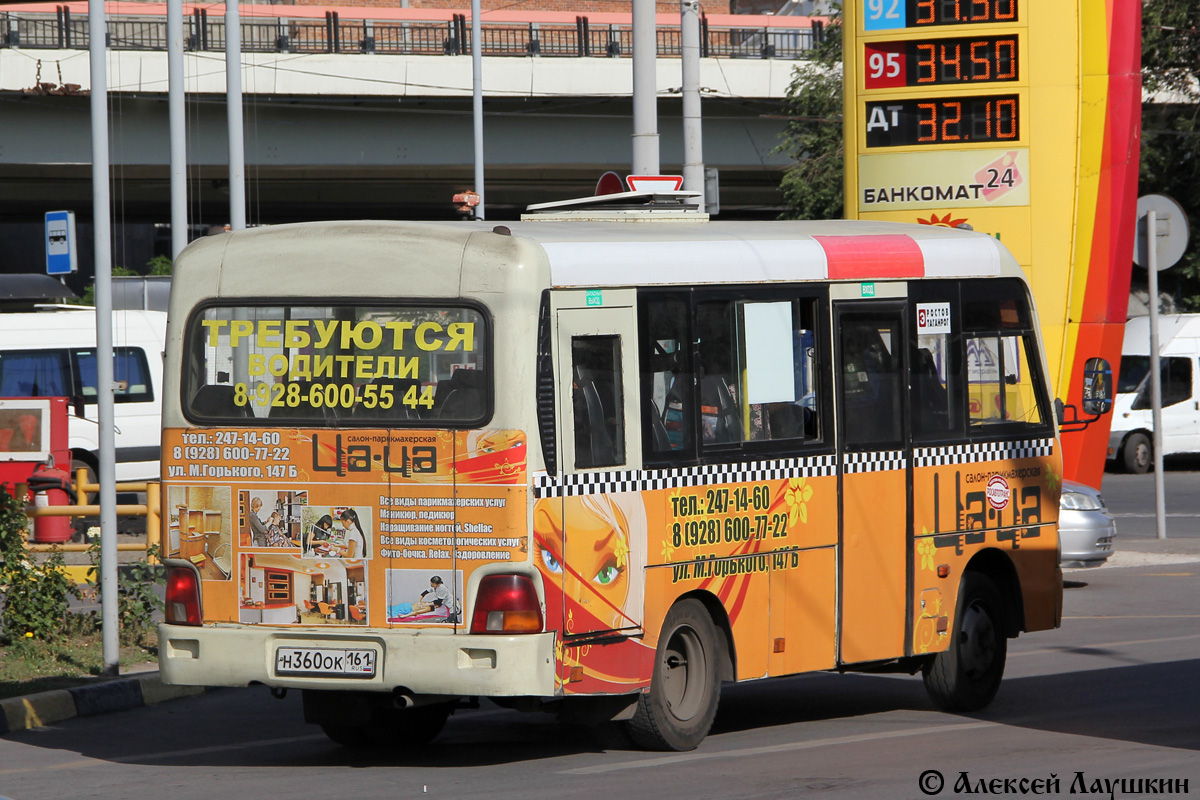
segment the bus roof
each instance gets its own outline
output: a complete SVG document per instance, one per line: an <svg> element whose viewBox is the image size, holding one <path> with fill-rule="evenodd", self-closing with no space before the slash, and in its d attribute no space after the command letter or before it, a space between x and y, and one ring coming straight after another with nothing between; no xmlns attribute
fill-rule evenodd
<svg viewBox="0 0 1200 800"><path fill-rule="evenodd" d="M297 223L215 235L196 241L181 255L181 262L199 262L211 269L206 281L214 296L318 295L337 296L378 289L381 281L395 280L408 265L417 268L444 293L453 287L468 292L467 255L484 256L490 264L519 264L543 260L552 287L678 285L824 280L881 281L929 277L1023 276L1018 266L998 240L984 234L935 226L853 221L667 222L595 222L556 220L516 222L411 222L369 221ZM271 261L287 269L268 279L254 267Z"/></svg>
<svg viewBox="0 0 1200 800"><path fill-rule="evenodd" d="M538 240L549 256L552 282L555 286L733 283L818 280L881 280L927 277L982 277L1002 274L1002 249L996 240L986 235L940 227L840 220L836 221L786 221L673 223L529 222L509 226L514 234Z"/></svg>

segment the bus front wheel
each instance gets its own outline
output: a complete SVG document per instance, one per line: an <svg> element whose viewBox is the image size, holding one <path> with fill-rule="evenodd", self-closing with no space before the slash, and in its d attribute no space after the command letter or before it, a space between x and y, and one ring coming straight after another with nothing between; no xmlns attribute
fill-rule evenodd
<svg viewBox="0 0 1200 800"><path fill-rule="evenodd" d="M950 646L946 651L936 654L923 668L924 685L935 704L944 710L954 712L968 712L980 710L990 703L998 691L1004 670L1007 646L1001 598L994 582L987 576L977 572L967 572L963 578Z"/></svg>
<svg viewBox="0 0 1200 800"><path fill-rule="evenodd" d="M717 710L720 688L718 632L704 605L696 600L684 600L672 607L665 620L656 651L654 670L649 691L640 695L634 716L627 724L630 735L636 744L646 749L683 751L696 748L709 732Z"/></svg>

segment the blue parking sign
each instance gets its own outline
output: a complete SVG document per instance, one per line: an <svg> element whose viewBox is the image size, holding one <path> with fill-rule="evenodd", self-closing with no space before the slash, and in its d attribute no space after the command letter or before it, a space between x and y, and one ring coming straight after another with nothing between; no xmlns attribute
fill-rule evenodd
<svg viewBox="0 0 1200 800"><path fill-rule="evenodd" d="M48 275L62 275L74 273L77 268L77 257L75 220L74 213L70 211L55 211L45 213L46 259L46 271Z"/></svg>

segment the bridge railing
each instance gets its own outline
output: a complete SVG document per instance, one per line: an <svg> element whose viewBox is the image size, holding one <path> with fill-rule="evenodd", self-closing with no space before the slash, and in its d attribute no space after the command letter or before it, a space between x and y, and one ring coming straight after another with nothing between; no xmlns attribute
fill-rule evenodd
<svg viewBox="0 0 1200 800"><path fill-rule="evenodd" d="M459 55L471 53L471 28L465 14L453 14L450 20L341 19L338 12L329 11L322 18L244 17L241 22L242 52L264 52L426 55ZM560 22L484 22L481 27L483 56L596 57L619 58L632 56L632 26L614 23L593 24L582 14L572 24ZM713 25L702 19L701 50L704 57L803 59L824 34L819 20L801 19L792 27L776 18L769 27ZM54 13L0 12L0 46L30 49L86 49L89 45L87 16L71 12L70 6L57 6ZM107 22L108 46L117 50L166 50L166 17L150 14L110 16ZM219 51L225 48L226 25L223 18L196 7L185 21L185 48L192 51ZM656 49L660 57L679 57L681 50L680 29L659 24Z"/></svg>

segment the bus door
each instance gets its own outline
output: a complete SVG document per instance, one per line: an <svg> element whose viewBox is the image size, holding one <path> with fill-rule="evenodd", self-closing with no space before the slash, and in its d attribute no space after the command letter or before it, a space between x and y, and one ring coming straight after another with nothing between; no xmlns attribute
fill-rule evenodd
<svg viewBox="0 0 1200 800"><path fill-rule="evenodd" d="M563 490L535 521L535 536L557 538L556 542L538 543L538 565L546 579L548 595L555 585L562 593L564 638L614 630L640 630L643 618L644 556L646 548L646 515L641 493L628 474L640 468L641 429L638 411L636 293L632 290L592 290L555 293L555 368L559 469Z"/></svg>
<svg viewBox="0 0 1200 800"><path fill-rule="evenodd" d="M881 300L834 303L834 326L836 346L841 538L839 609L839 662L849 664L904 656L907 612L910 499L908 472L910 463L905 359L905 302Z"/></svg>

